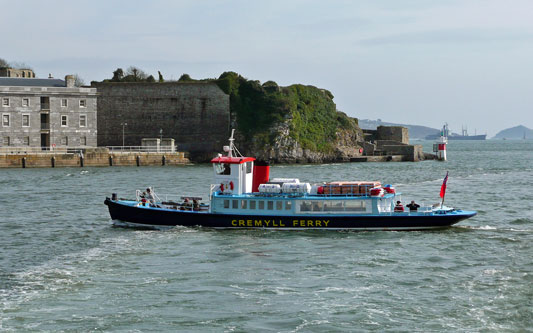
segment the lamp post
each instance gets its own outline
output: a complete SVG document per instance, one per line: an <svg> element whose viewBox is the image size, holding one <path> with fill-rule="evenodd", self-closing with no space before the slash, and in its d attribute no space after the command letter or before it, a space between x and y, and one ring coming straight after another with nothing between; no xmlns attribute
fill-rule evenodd
<svg viewBox="0 0 533 333"><path fill-rule="evenodd" d="M163 129L161 128L159 132L160 134L160 138L159 147L160 151L162 147L162 139L163 133Z"/></svg>
<svg viewBox="0 0 533 333"><path fill-rule="evenodd" d="M125 122L120 124L122 125L122 147L124 150L125 140L125 126L127 126L127 123Z"/></svg>

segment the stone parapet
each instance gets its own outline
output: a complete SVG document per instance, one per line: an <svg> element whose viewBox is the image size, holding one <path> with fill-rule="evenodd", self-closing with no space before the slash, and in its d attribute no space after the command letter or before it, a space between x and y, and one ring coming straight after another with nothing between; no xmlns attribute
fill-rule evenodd
<svg viewBox="0 0 533 333"><path fill-rule="evenodd" d="M190 162L183 152L168 153L146 152L130 152L110 153L106 148L100 148L96 149L87 149L83 154L77 153L37 153L33 152L25 153L0 154L0 168L35 168L58 167L87 167L94 166L98 167L111 166L167 166L189 164Z"/></svg>

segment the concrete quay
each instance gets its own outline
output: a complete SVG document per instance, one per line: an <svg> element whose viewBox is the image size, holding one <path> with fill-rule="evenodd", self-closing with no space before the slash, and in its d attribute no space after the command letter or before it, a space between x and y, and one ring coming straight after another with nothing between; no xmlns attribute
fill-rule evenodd
<svg viewBox="0 0 533 333"><path fill-rule="evenodd" d="M183 165L191 163L184 152L111 152L106 148L88 148L75 151L68 150L47 152L31 151L14 151L7 153L0 152L0 168L33 168L68 167L98 167L121 166L164 166Z"/></svg>

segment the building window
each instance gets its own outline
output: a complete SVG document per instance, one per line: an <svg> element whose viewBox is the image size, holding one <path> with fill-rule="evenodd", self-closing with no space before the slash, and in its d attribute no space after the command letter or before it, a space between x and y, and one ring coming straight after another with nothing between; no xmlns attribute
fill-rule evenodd
<svg viewBox="0 0 533 333"><path fill-rule="evenodd" d="M68 144L68 137L66 136L64 137L62 137L61 140L61 144L67 146Z"/></svg>
<svg viewBox="0 0 533 333"><path fill-rule="evenodd" d="M2 98L2 106L7 107L9 107L10 103L10 102L9 98Z"/></svg>
<svg viewBox="0 0 533 333"><path fill-rule="evenodd" d="M24 145L29 146L30 144L30 138L29 136L25 136L23 139L23 141Z"/></svg>
<svg viewBox="0 0 533 333"><path fill-rule="evenodd" d="M68 124L68 116L66 115L61 115L61 125L62 127L66 127Z"/></svg>
<svg viewBox="0 0 533 333"><path fill-rule="evenodd" d="M85 108L86 106L86 100L84 99L80 99L79 104L80 107Z"/></svg>
<svg viewBox="0 0 533 333"><path fill-rule="evenodd" d="M30 125L30 115L22 115L22 126L25 127L29 127Z"/></svg>
<svg viewBox="0 0 533 333"><path fill-rule="evenodd" d="M61 99L61 107L66 107L68 106L68 102L67 99Z"/></svg>
<svg viewBox="0 0 533 333"><path fill-rule="evenodd" d="M10 144L10 137L4 137L3 140L3 145L5 146L9 146Z"/></svg>
<svg viewBox="0 0 533 333"><path fill-rule="evenodd" d="M80 115L79 122L79 126L82 127L86 127L87 123L87 116L85 115Z"/></svg>
<svg viewBox="0 0 533 333"><path fill-rule="evenodd" d="M80 138L80 143L82 146L86 146L87 144L87 137L85 136L81 137Z"/></svg>
<svg viewBox="0 0 533 333"><path fill-rule="evenodd" d="M8 114L4 114L2 117L2 123L3 127L9 127L10 125L10 115Z"/></svg>
<svg viewBox="0 0 533 333"><path fill-rule="evenodd" d="M22 101L22 106L25 107L29 107L29 98L23 98Z"/></svg>

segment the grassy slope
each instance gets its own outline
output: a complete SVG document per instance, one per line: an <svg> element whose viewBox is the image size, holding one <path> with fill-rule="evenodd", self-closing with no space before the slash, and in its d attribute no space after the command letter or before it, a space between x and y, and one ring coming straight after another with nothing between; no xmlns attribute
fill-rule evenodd
<svg viewBox="0 0 533 333"><path fill-rule="evenodd" d="M259 144L269 144L273 142L276 133L272 133L271 127L290 118L290 136L296 140L302 147L313 151L328 152L333 149L337 130L342 129L350 130L357 127L356 121L337 111L330 92L315 87L296 84L288 87L278 87L276 83L269 81L262 85L257 81L248 80L233 72L225 72L215 81L223 91L230 95L230 104L231 112L237 116L238 130L248 139L254 138Z"/></svg>

